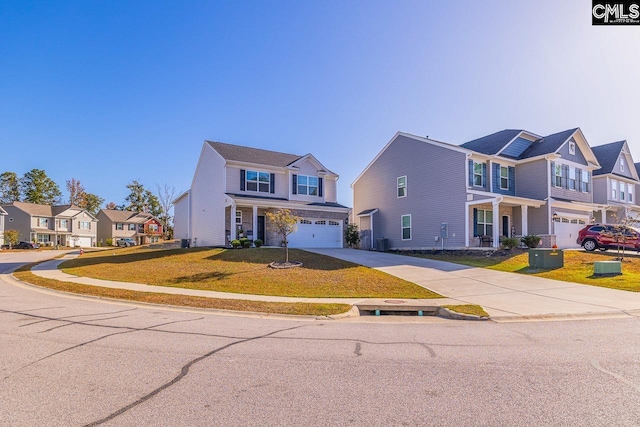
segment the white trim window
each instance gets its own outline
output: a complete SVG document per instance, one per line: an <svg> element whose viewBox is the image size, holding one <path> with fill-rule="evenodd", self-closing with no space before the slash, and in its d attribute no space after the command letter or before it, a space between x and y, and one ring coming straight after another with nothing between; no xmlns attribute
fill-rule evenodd
<svg viewBox="0 0 640 427"><path fill-rule="evenodd" d="M89 221L79 221L79 229L83 229L90 230L91 228L91 222Z"/></svg>
<svg viewBox="0 0 640 427"><path fill-rule="evenodd" d="M569 143L568 150L570 155L575 155L575 150L576 146L575 142L571 141Z"/></svg>
<svg viewBox="0 0 640 427"><path fill-rule="evenodd" d="M236 210L235 217L235 224L238 225L242 225L242 211Z"/></svg>
<svg viewBox="0 0 640 427"><path fill-rule="evenodd" d="M483 163L473 161L473 186L479 187L483 187L484 178L483 167Z"/></svg>
<svg viewBox="0 0 640 427"><path fill-rule="evenodd" d="M631 184L627 184L628 201L629 203L633 203L633 185Z"/></svg>
<svg viewBox="0 0 640 427"><path fill-rule="evenodd" d="M397 178L397 198L407 197L407 179L406 175Z"/></svg>
<svg viewBox="0 0 640 427"><path fill-rule="evenodd" d="M246 191L253 191L257 192L270 193L270 173L266 172L263 172L247 170L246 172Z"/></svg>
<svg viewBox="0 0 640 427"><path fill-rule="evenodd" d="M611 200L618 200L617 196L617 192L618 184L616 180L611 180Z"/></svg>
<svg viewBox="0 0 640 427"><path fill-rule="evenodd" d="M576 168L574 167L569 167L569 189L572 190L576 190Z"/></svg>
<svg viewBox="0 0 640 427"><path fill-rule="evenodd" d="M401 218L401 231L402 239L403 241L407 240L411 240L411 215L409 214L407 215L402 215Z"/></svg>
<svg viewBox="0 0 640 427"><path fill-rule="evenodd" d="M48 228L48 219L46 218L39 218L38 217L37 222L38 227L43 228Z"/></svg>
<svg viewBox="0 0 640 427"><path fill-rule="evenodd" d="M136 224L132 224L134 223L128 225L128 230L131 231L135 231L136 229Z"/></svg>
<svg viewBox="0 0 640 427"><path fill-rule="evenodd" d="M479 236L485 235L488 236L493 236L493 211L491 210L477 209L476 226L476 235Z"/></svg>
<svg viewBox="0 0 640 427"><path fill-rule="evenodd" d="M620 195L620 201L625 201L625 191L626 187L625 183L621 182L620 183L620 187L619 191Z"/></svg>
<svg viewBox="0 0 640 427"><path fill-rule="evenodd" d="M554 181L553 185L556 187L562 187L562 165L557 163L554 166Z"/></svg>
<svg viewBox="0 0 640 427"><path fill-rule="evenodd" d="M582 181L581 184L582 188L582 192L586 193L590 191L590 174L589 170L583 170L581 174Z"/></svg>
<svg viewBox="0 0 640 427"><path fill-rule="evenodd" d="M124 230L124 224L122 223L116 223L116 230Z"/></svg>
<svg viewBox="0 0 640 427"><path fill-rule="evenodd" d="M625 170L625 165L624 158L621 157L620 160L620 172L624 172Z"/></svg>
<svg viewBox="0 0 640 427"><path fill-rule="evenodd" d="M148 225L148 230L151 232L157 232L159 231L159 227L158 224L152 223Z"/></svg>
<svg viewBox="0 0 640 427"><path fill-rule="evenodd" d="M509 188L509 184L508 167L504 166L500 166L500 189L503 190L508 190Z"/></svg>
<svg viewBox="0 0 640 427"><path fill-rule="evenodd" d="M59 228L64 228L64 229L68 228L68 220L66 219L63 219L59 220Z"/></svg>
<svg viewBox="0 0 640 427"><path fill-rule="evenodd" d="M297 194L300 195L318 196L318 177L312 176L301 175L297 175Z"/></svg>

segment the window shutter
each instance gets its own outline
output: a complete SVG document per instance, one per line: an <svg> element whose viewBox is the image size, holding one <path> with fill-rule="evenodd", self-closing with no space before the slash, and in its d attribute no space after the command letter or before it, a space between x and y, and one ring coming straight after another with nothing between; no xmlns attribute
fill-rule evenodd
<svg viewBox="0 0 640 427"><path fill-rule="evenodd" d="M493 181L493 192L498 192L500 188L500 164L496 163L493 163L492 171Z"/></svg>
<svg viewBox="0 0 640 427"><path fill-rule="evenodd" d="M323 195L323 178L318 178L318 193L319 197L322 197Z"/></svg>
<svg viewBox="0 0 640 427"><path fill-rule="evenodd" d="M483 163L482 166L482 187L486 187L486 180L487 172L486 163Z"/></svg>
<svg viewBox="0 0 640 427"><path fill-rule="evenodd" d="M551 187L554 187L555 185L555 162L551 162Z"/></svg>
<svg viewBox="0 0 640 427"><path fill-rule="evenodd" d="M477 229L477 208L474 208L473 211L473 232L474 237L476 237L478 236Z"/></svg>
<svg viewBox="0 0 640 427"><path fill-rule="evenodd" d="M474 168L473 167L474 163L473 160L469 160L468 162L469 166L469 186L472 187L473 185Z"/></svg>
<svg viewBox="0 0 640 427"><path fill-rule="evenodd" d="M569 187L568 182L569 170L569 166L564 165L562 168L563 178L563 187L566 189L570 188Z"/></svg>
<svg viewBox="0 0 640 427"><path fill-rule="evenodd" d="M292 177L292 194L297 194L297 174L293 174Z"/></svg>
<svg viewBox="0 0 640 427"><path fill-rule="evenodd" d="M509 166L508 169L508 180L509 178L508 188L509 192L513 195L515 195L515 167Z"/></svg>
<svg viewBox="0 0 640 427"><path fill-rule="evenodd" d="M245 183L246 175L245 170L240 170L240 191L245 191Z"/></svg>
<svg viewBox="0 0 640 427"><path fill-rule="evenodd" d="M275 193L275 175L276 174L272 173L270 175L270 193L273 194Z"/></svg>

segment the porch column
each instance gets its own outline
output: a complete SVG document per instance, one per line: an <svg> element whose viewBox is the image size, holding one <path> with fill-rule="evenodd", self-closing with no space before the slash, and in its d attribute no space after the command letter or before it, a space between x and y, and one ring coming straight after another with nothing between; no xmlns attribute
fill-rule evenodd
<svg viewBox="0 0 640 427"><path fill-rule="evenodd" d="M606 215L606 209L604 208L602 209L601 210L601 223L604 224L607 222Z"/></svg>
<svg viewBox="0 0 640 427"><path fill-rule="evenodd" d="M253 240L256 240L258 237L258 209L257 205L253 205L252 227L253 231L252 232Z"/></svg>
<svg viewBox="0 0 640 427"><path fill-rule="evenodd" d="M521 207L521 232L522 236L525 236L529 234L528 231L528 206L524 205L522 206Z"/></svg>
<svg viewBox="0 0 640 427"><path fill-rule="evenodd" d="M493 221L493 248L499 248L500 246L499 238L500 236L499 205L498 201L492 201Z"/></svg>
<svg viewBox="0 0 640 427"><path fill-rule="evenodd" d="M464 215L465 221L465 238L464 243L467 248L470 246L470 239L469 232L470 234L469 218L469 214L470 206L465 204L465 217Z"/></svg>
<svg viewBox="0 0 640 427"><path fill-rule="evenodd" d="M231 206L230 213L231 216L230 221L230 241L236 240L237 239L237 235L236 214L236 206L234 202Z"/></svg>

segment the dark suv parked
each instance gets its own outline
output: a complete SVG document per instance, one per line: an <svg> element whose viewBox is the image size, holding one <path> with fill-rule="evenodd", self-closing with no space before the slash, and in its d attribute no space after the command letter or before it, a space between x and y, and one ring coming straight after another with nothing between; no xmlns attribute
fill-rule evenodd
<svg viewBox="0 0 640 427"><path fill-rule="evenodd" d="M619 225L597 224L585 226L579 233L576 243L582 246L586 251L593 251L597 249L604 251L608 249L616 249L623 246L626 249L640 250L640 230L627 226Z"/></svg>
<svg viewBox="0 0 640 427"><path fill-rule="evenodd" d="M22 241L12 247L15 249L38 249L39 247L39 245L35 243L27 242Z"/></svg>

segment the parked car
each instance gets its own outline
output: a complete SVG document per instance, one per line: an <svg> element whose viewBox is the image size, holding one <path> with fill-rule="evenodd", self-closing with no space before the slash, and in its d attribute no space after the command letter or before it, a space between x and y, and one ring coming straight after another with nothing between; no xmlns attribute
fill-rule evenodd
<svg viewBox="0 0 640 427"><path fill-rule="evenodd" d="M13 246L13 249L38 249L40 246L38 244L29 242L22 241L17 244Z"/></svg>
<svg viewBox="0 0 640 427"><path fill-rule="evenodd" d="M126 247L135 246L136 244L135 240L132 238L122 238L117 241L117 246Z"/></svg>
<svg viewBox="0 0 640 427"><path fill-rule="evenodd" d="M578 237L576 243L580 245L587 251L593 251L597 249L604 251L608 249L617 249L618 247L640 251L640 230L629 226L620 225L598 224L593 224L585 227L578 233Z"/></svg>

